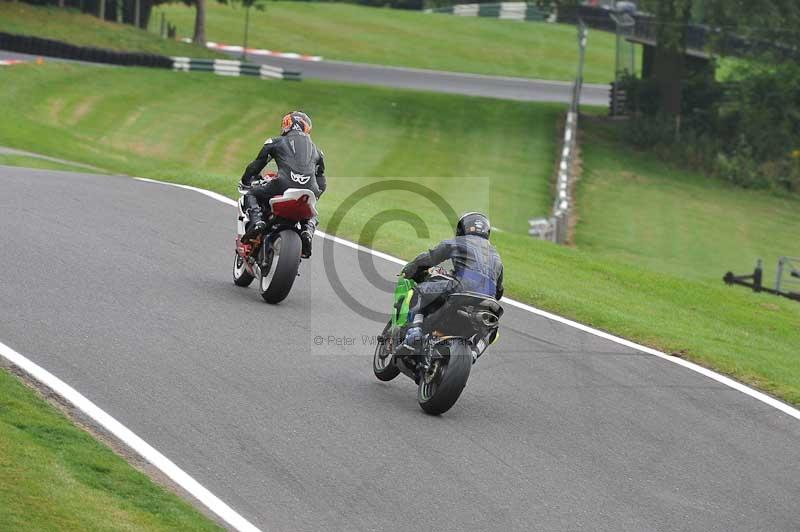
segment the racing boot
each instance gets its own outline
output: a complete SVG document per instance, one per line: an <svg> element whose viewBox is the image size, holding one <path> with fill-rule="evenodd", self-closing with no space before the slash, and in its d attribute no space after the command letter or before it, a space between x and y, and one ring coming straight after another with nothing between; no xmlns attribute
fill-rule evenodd
<svg viewBox="0 0 800 532"><path fill-rule="evenodd" d="M249 243L258 235L266 229L266 223L261 220L254 223L252 222L248 224L249 228L244 234L241 238L242 243Z"/></svg>
<svg viewBox="0 0 800 532"><path fill-rule="evenodd" d="M312 251L313 236L314 234L317 222L316 218L312 218L301 225L301 231L300 235L302 247L301 258L305 259L310 258Z"/></svg>
<svg viewBox="0 0 800 532"><path fill-rule="evenodd" d="M423 337L422 329L422 325L424 317L421 313L417 313L414 317L412 324L406 332L405 338L401 346L407 354L411 354L417 350Z"/></svg>
<svg viewBox="0 0 800 532"><path fill-rule="evenodd" d="M247 212L249 220L246 231L241 238L241 242L248 243L266 228L266 224L263 220L262 210L256 198L249 194L244 195L244 202L247 207Z"/></svg>

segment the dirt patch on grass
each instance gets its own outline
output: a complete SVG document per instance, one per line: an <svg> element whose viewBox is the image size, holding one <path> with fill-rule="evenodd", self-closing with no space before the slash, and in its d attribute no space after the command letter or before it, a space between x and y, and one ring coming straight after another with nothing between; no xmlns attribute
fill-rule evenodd
<svg viewBox="0 0 800 532"><path fill-rule="evenodd" d="M62 123L61 117L65 104L64 98L55 98L50 100L49 100L47 104L48 116L52 123L59 125Z"/></svg>
<svg viewBox="0 0 800 532"><path fill-rule="evenodd" d="M82 100L74 109L69 118L68 124L72 125L76 124L92 110L99 99L99 96L93 95L94 96L89 96Z"/></svg>
<svg viewBox="0 0 800 532"><path fill-rule="evenodd" d="M126 129L131 126L139 119L143 112L141 108L137 108L137 109L126 117L122 125L122 129Z"/></svg>
<svg viewBox="0 0 800 532"><path fill-rule="evenodd" d="M250 162L241 158L241 154L244 149L244 137L237 137L234 141L229 143L223 152L222 166L225 168L232 168L243 167Z"/></svg>

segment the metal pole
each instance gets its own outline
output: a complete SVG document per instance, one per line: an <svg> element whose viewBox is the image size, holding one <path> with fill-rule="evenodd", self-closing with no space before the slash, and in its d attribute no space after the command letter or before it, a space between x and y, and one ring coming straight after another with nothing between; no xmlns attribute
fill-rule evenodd
<svg viewBox="0 0 800 532"><path fill-rule="evenodd" d="M615 71L615 82L619 83L620 74L622 59L622 30L620 22L615 20L616 24L616 48Z"/></svg>
<svg viewBox="0 0 800 532"><path fill-rule="evenodd" d="M249 20L249 16L250 4L247 4L245 12L245 19L244 40L241 60L246 62L247 58L248 34Z"/></svg>
<svg viewBox="0 0 800 532"><path fill-rule="evenodd" d="M98 16L101 20L105 20L105 0L99 0L99 12Z"/></svg>
<svg viewBox="0 0 800 532"><path fill-rule="evenodd" d="M138 28L140 25L140 0L135 0L134 26Z"/></svg>
<svg viewBox="0 0 800 532"><path fill-rule="evenodd" d="M781 257L778 262L777 269L775 288L777 292L781 292L781 283L783 275L784 261L785 257Z"/></svg>
<svg viewBox="0 0 800 532"><path fill-rule="evenodd" d="M583 76L585 64L585 52L587 41L588 30L582 20L579 23L579 61L578 76L576 80L575 93L575 97L573 103L573 110L577 113L579 106L579 99L583 82Z"/></svg>
<svg viewBox="0 0 800 532"><path fill-rule="evenodd" d="M166 38L166 29L165 14L162 10L161 14L160 29L160 35L162 38Z"/></svg>
<svg viewBox="0 0 800 532"><path fill-rule="evenodd" d="M762 260L760 257L757 261L756 267L754 271L753 278L754 281L753 286L753 292L761 292L762 288L763 271Z"/></svg>

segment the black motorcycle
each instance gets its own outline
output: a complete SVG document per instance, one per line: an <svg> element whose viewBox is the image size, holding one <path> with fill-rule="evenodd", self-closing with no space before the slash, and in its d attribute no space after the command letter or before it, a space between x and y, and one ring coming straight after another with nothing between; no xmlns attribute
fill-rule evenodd
<svg viewBox="0 0 800 532"><path fill-rule="evenodd" d="M373 369L377 378L383 381L389 381L402 373L418 383L418 403L427 414L437 415L446 412L456 403L466 384L473 364L497 337L499 322L504 310L494 298L480 294L468 292L457 292L444 296L435 309L425 317L422 328L423 338L414 349L402 345L409 326L408 319L409 306L417 283L414 279L400 277L395 292L395 302L391 318L379 337L373 359ZM432 280L453 278L438 268L432 268L429 275Z"/></svg>

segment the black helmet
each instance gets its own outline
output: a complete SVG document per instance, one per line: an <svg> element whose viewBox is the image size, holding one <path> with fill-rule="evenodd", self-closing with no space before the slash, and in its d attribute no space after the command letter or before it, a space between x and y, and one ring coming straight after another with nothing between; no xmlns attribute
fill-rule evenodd
<svg viewBox="0 0 800 532"><path fill-rule="evenodd" d="M281 135L285 135L290 131L295 130L303 133L310 134L312 127L311 119L304 113L300 111L294 111L285 115L282 120L281 131Z"/></svg>
<svg viewBox="0 0 800 532"><path fill-rule="evenodd" d="M477 212L471 212L463 215L461 217L458 221L456 228L456 236L474 235L489 239L491 228L489 220L485 215Z"/></svg>

